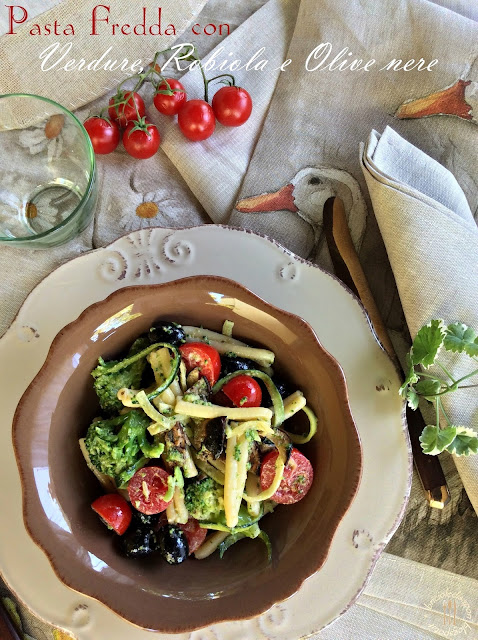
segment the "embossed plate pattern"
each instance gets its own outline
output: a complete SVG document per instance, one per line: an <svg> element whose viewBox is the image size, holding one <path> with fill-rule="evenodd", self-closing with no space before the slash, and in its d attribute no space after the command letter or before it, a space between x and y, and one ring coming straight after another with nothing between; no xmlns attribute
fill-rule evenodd
<svg viewBox="0 0 478 640"><path fill-rule="evenodd" d="M84 308L123 286L160 283L198 274L220 275L239 282L267 301L304 318L315 330L323 345L340 363L347 379L350 403L363 446L363 474L357 497L339 526L329 556L321 570L307 580L295 595L256 618L246 621L221 623L209 628L179 635L154 634L160 640L241 640L245 638L283 640L304 638L323 628L348 608L362 590L381 551L397 527L406 506L411 483L411 455L401 402L397 394L399 380L392 364L375 339L360 303L338 280L262 236L216 225L182 230L148 229L125 236L106 248L89 253L64 265L50 275L30 294L12 325L0 342L0 384L3 391L3 428L0 434L0 483L8 489L3 500L4 509L0 523L0 568L5 579L21 599L40 617L71 632L81 640L98 640L109 636L119 640L151 640L151 632L134 627L94 600L70 590L54 574L45 555L30 539L23 525L20 483L13 453L9 426L19 399L43 363L52 340L61 328L76 318Z"/></svg>

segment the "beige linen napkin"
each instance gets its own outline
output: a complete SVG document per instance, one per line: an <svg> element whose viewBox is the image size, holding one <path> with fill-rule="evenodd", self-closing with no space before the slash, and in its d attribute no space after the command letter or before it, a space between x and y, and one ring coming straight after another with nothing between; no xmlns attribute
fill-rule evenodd
<svg viewBox="0 0 478 640"><path fill-rule="evenodd" d="M478 329L478 230L465 197L455 178L448 170L387 127L381 136L373 130L362 154L362 166L381 233L385 243L410 331L413 337L423 324L434 318L442 318L447 324L458 321ZM453 423L478 429L478 388L456 391L443 397L444 406ZM467 458L454 456L454 460L474 508L478 512L478 455ZM472 371L477 366L468 359L441 351L439 360L459 377Z"/></svg>

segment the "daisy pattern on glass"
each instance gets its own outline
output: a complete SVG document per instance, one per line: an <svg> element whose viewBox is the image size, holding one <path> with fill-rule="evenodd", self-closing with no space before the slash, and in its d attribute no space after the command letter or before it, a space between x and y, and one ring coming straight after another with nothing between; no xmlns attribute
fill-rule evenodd
<svg viewBox="0 0 478 640"><path fill-rule="evenodd" d="M143 194L133 191L130 203L121 218L119 224L125 231L129 232L152 227L172 227L181 226L181 214L184 209L180 201L170 189L160 189Z"/></svg>
<svg viewBox="0 0 478 640"><path fill-rule="evenodd" d="M19 144L24 148L28 149L31 155L35 155L40 153L46 151L49 160L57 158L61 155L66 142L71 143L76 134L76 130L74 124L65 118L64 114L55 114L39 123L20 132L18 139Z"/></svg>

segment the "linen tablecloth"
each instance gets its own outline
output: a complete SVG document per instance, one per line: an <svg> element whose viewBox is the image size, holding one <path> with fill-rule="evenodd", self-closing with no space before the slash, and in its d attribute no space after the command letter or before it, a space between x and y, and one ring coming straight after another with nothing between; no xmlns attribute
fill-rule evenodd
<svg viewBox="0 0 478 640"><path fill-rule="evenodd" d="M365 142L373 128L381 131L387 123L453 171L475 213L478 190L471 162L475 159L478 130L460 120L433 118L411 122L391 120L393 111L406 99L418 97L453 83L462 73L477 41L472 7L459 0L385 2L379 7L370 0L351 2L273 0L235 3L209 0L197 21L231 24L231 37L188 37L204 56L217 45L246 60L264 45L270 65L268 72L237 72L237 80L252 92L255 108L249 123L233 132L219 129L211 140L195 146L182 139L173 123L151 113L163 136L163 147L153 159L137 163L121 149L98 160L100 197L94 223L76 241L50 252L29 252L0 247L0 264L4 275L0 287L4 304L0 318L0 334L5 331L28 292L53 268L80 253L107 244L123 233L147 226L186 226L211 222L228 222L267 232L298 253L331 267L319 235L304 218L291 211L257 214L234 208L234 204L282 188L302 170L319 166L338 167L347 174L340 180L355 197L354 240L395 343L405 349L403 333L405 322L387 256L378 229L359 164L359 142ZM416 475L406 516L381 558L364 593L350 610L315 639L413 640L446 637L462 633L469 638L477 637L477 565L469 559L476 550L477 518L449 455L441 459L453 499L442 513L427 507ZM425 75L411 74L399 82L384 73L369 80L352 72L315 73L306 76L298 66L304 60L305 45L329 41L339 50L348 45L359 57L424 57L441 59L440 73ZM0 41L0 93L5 79L27 92L32 91L32 72L9 74L9 65L24 54L4 38ZM90 78L87 90L72 101L81 120L103 104L105 97L91 104L89 96L99 96L117 80L108 76L104 85ZM26 633L35 638L62 638L62 633L43 624L20 605L20 621ZM443 603L452 597L458 604L458 624L452 629L443 624ZM183 80L192 97L200 97L200 77L191 71ZM64 92L52 79L48 94L70 106ZM158 212L154 218L141 217L141 203L153 202ZM204 2L188 3L183 15L194 16ZM155 52L160 46L141 44L141 53L131 58ZM295 60L286 71L276 69L287 57ZM61 7L65 16L73 0L63 0ZM32 14L38 11L38 3L24 4ZM80 35L75 38L79 47L90 40ZM0 594L9 597L3 585Z"/></svg>

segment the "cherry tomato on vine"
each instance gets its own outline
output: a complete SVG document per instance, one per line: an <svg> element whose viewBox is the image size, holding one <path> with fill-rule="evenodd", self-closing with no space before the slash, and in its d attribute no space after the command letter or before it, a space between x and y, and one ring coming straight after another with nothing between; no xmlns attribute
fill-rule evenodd
<svg viewBox="0 0 478 640"><path fill-rule="evenodd" d="M178 114L178 124L183 134L189 139L193 141L200 141L209 138L215 130L215 116L212 108L208 103L203 100L190 100L185 102Z"/></svg>
<svg viewBox="0 0 478 640"><path fill-rule="evenodd" d="M223 392L233 403L237 407L260 407L262 400L262 392L258 383L251 376L245 375L234 377L221 388Z"/></svg>
<svg viewBox="0 0 478 640"><path fill-rule="evenodd" d="M217 350L210 345L200 342L192 342L181 345L179 349L181 356L185 363L187 372L189 372L196 368L200 369L201 375L207 379L212 387L219 377L221 366L220 356Z"/></svg>
<svg viewBox="0 0 478 640"><path fill-rule="evenodd" d="M252 110L252 100L250 95L245 89L235 86L227 86L218 90L214 96L212 102L212 106L215 116L219 122L225 126L239 126L245 123L251 114Z"/></svg>
<svg viewBox="0 0 478 640"><path fill-rule="evenodd" d="M309 460L297 449L293 448L288 462L285 467L283 477L278 489L273 495L271 499L280 504L292 504L301 500L307 493L312 485L313 477L313 469ZM275 475L275 465L278 455L278 451L272 451L265 456L262 462L260 474L260 481L262 490L269 488Z"/></svg>
<svg viewBox="0 0 478 640"><path fill-rule="evenodd" d="M160 135L156 126L142 119L140 122L133 121L128 124L123 134L123 145L128 154L137 159L146 159L152 157L157 151L160 145Z"/></svg>
<svg viewBox="0 0 478 640"><path fill-rule="evenodd" d="M121 128L125 128L130 121L136 120L145 115L145 104L140 94L136 93L119 91L114 97L110 99L108 112L110 119L117 121ZM126 104L116 104L123 100L127 100Z"/></svg>
<svg viewBox="0 0 478 640"><path fill-rule="evenodd" d="M86 119L84 126L89 136L95 153L98 154L108 154L114 151L118 145L120 140L121 134L119 127L117 123L97 116Z"/></svg>
<svg viewBox="0 0 478 640"><path fill-rule="evenodd" d="M130 506L126 500L120 495L116 493L99 496L91 505L92 509L98 514L107 527L113 530L119 535L123 535L127 529L132 519L132 511Z"/></svg>
<svg viewBox="0 0 478 640"><path fill-rule="evenodd" d="M186 93L182 84L177 79L169 78L165 81L161 82L157 88L157 91L168 91L167 83L174 94L168 95L164 93L156 93L153 99L154 104L157 110L161 113L168 116L176 115L185 103L187 99Z"/></svg>
<svg viewBox="0 0 478 640"><path fill-rule="evenodd" d="M132 506L142 513L149 515L160 513L165 510L170 501L166 502L163 499L168 490L168 479L169 475L164 469L154 466L144 467L136 472L128 484L128 492Z"/></svg>

